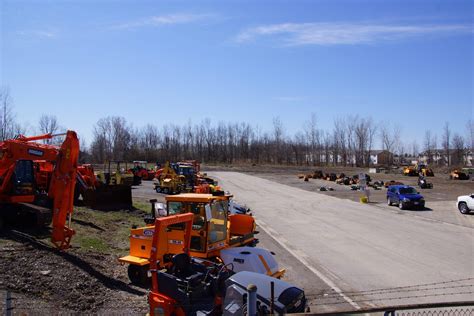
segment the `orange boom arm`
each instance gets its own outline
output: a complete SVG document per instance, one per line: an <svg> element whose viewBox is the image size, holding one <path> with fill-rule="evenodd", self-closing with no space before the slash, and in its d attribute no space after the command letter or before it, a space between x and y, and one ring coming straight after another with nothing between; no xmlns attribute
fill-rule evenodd
<svg viewBox="0 0 474 316"><path fill-rule="evenodd" d="M72 131L68 131L65 139L59 151L57 162L51 181L49 190L49 194L53 199L53 222L52 243L56 245L59 249L66 249L69 247L71 238L74 234L74 230L70 228L70 221L73 210L74 188L75 188L77 167L79 152L79 141L76 133ZM66 225L66 219L69 219L69 223Z"/></svg>

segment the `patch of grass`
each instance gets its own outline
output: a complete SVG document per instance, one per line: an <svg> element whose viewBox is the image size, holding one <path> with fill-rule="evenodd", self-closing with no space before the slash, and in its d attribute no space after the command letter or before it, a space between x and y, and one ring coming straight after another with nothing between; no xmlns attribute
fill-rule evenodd
<svg viewBox="0 0 474 316"><path fill-rule="evenodd" d="M75 239L75 243L85 250L85 249L93 251L98 252L104 253L108 251L110 247L102 240L96 237L88 236L77 236L76 234Z"/></svg>
<svg viewBox="0 0 474 316"><path fill-rule="evenodd" d="M151 208L150 203L147 203L138 201L134 201L133 203L133 207L136 209L146 212L149 212Z"/></svg>
<svg viewBox="0 0 474 316"><path fill-rule="evenodd" d="M119 255L127 254L129 247L129 238L131 226L144 226L143 211L130 211L126 210L116 211L110 211L106 212L89 209L85 207L80 207L75 209L73 216L73 227L76 233L72 240L73 245L80 247L80 251L93 252L98 252Z"/></svg>

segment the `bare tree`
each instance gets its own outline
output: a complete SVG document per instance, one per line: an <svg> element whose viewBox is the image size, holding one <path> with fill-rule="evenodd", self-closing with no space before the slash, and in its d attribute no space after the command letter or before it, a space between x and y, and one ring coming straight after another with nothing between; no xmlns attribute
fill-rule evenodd
<svg viewBox="0 0 474 316"><path fill-rule="evenodd" d="M371 118L366 119L362 119L357 116L352 120L354 122L354 126L356 162L357 166L367 166L370 162L370 155L372 148L375 135L377 130L377 126L376 126Z"/></svg>
<svg viewBox="0 0 474 316"><path fill-rule="evenodd" d="M320 164L320 158L317 152L319 146L320 140L320 136L319 132L317 128L317 117L315 113L311 113L309 121L305 122L304 125L305 136L307 140L309 147L309 160L313 165Z"/></svg>
<svg viewBox="0 0 474 316"><path fill-rule="evenodd" d="M1 106L0 113L0 139L2 140L9 139L14 137L14 129L15 123L13 111L13 102L12 98L10 94L10 90L6 87L0 87L0 108Z"/></svg>
<svg viewBox="0 0 474 316"><path fill-rule="evenodd" d="M40 118L38 122L38 126L40 131L40 133L45 134L52 133L50 134L55 134L58 130L60 128L57 119L57 117L53 115L47 115L43 114ZM53 139L46 139L42 141L46 144L51 144L53 141Z"/></svg>
<svg viewBox="0 0 474 316"><path fill-rule="evenodd" d="M427 163L431 164L431 163L435 162L434 156L437 145L437 139L436 135L433 135L430 130L426 130L425 132L424 143L424 148L425 154L427 157ZM437 159L436 162L438 162Z"/></svg>
<svg viewBox="0 0 474 316"><path fill-rule="evenodd" d="M386 150L392 154L396 151L399 156L402 154L399 149L401 144L400 137L401 129L399 125L390 126L390 123L384 121L380 126L380 136L383 150ZM391 159L390 164L394 163L393 162L393 155L390 155Z"/></svg>
<svg viewBox="0 0 474 316"><path fill-rule="evenodd" d="M446 162L449 167L450 164L450 149L451 143L450 145L451 137L451 131L449 127L449 123L447 122L446 121L443 130L443 136L442 143L443 149L447 158Z"/></svg>
<svg viewBox="0 0 474 316"><path fill-rule="evenodd" d="M412 148L411 152L413 157L417 157L419 153L419 146L416 140L414 140L411 145L411 150Z"/></svg>
<svg viewBox="0 0 474 316"><path fill-rule="evenodd" d="M452 164L455 165L461 165L465 163L464 155L465 155L464 141L463 137L456 133L453 137L453 151L454 151L452 159Z"/></svg>
<svg viewBox="0 0 474 316"><path fill-rule="evenodd" d="M123 160L127 159L132 155L131 148L133 132L131 127L127 123L124 117L107 117L99 120L94 127L94 138L91 147L95 161L103 162L107 160Z"/></svg>
<svg viewBox="0 0 474 316"><path fill-rule="evenodd" d="M282 163L283 158L283 154L282 150L283 148L284 134L284 129L283 124L280 119L279 117L274 117L273 120L273 138L275 146L274 147L274 157L276 157L276 161L278 164Z"/></svg>

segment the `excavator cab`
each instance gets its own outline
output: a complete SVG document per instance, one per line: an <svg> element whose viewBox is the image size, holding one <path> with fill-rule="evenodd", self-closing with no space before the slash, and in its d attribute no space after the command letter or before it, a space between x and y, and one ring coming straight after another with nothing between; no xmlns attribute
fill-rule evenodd
<svg viewBox="0 0 474 316"><path fill-rule="evenodd" d="M12 186L12 195L34 195L34 187L35 181L34 170L34 166L33 161L29 160L17 160L13 174L11 178Z"/></svg>

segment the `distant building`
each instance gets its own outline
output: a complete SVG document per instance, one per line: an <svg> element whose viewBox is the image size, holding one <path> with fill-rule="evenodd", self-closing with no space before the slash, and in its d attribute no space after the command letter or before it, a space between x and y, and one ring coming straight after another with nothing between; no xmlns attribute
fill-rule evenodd
<svg viewBox="0 0 474 316"><path fill-rule="evenodd" d="M472 151L466 148L460 152L454 149L450 149L449 153L449 157L444 149L433 149L431 152L425 151L419 154L418 160L428 164L443 166L448 165L448 161L452 165L462 165L472 167L474 163L474 159Z"/></svg>
<svg viewBox="0 0 474 316"><path fill-rule="evenodd" d="M393 163L394 157L393 153L390 152L386 150L372 150L370 153L370 158L369 156L370 161L370 165L390 165Z"/></svg>

